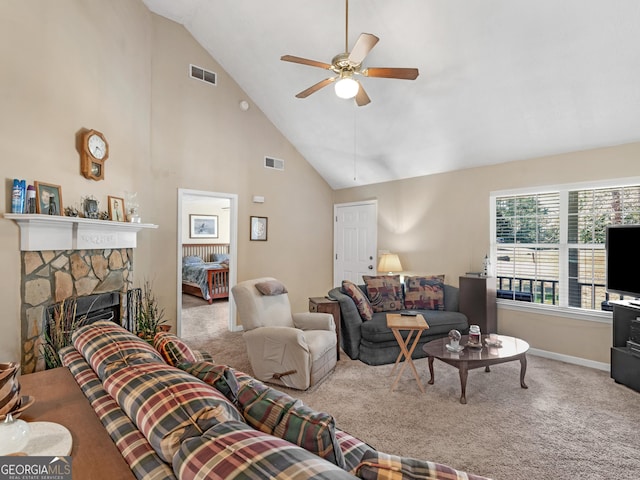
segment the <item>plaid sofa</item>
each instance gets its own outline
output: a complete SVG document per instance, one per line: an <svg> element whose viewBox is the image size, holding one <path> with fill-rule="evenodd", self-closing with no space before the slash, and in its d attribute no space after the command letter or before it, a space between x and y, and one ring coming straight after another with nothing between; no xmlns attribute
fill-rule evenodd
<svg viewBox="0 0 640 480"><path fill-rule="evenodd" d="M192 350L172 334L158 333L153 347L112 322L96 322L76 330L72 345L59 351L62 361L70 370L137 479L271 479L294 480L302 479L333 480L360 478L371 479L479 480L483 478L430 462L384 454L336 427L332 416L326 413L314 411L288 395L265 385L250 376L214 362L211 357Z"/></svg>

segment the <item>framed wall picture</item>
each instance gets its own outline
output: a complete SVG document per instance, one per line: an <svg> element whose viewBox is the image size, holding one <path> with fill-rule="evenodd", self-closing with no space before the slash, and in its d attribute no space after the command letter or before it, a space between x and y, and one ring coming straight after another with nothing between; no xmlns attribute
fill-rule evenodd
<svg viewBox="0 0 640 480"><path fill-rule="evenodd" d="M218 215L213 215L189 214L190 222L190 238L218 238Z"/></svg>
<svg viewBox="0 0 640 480"><path fill-rule="evenodd" d="M34 184L36 191L36 201L37 213L53 215L64 215L61 192L61 187L58 185L51 184L35 181Z"/></svg>
<svg viewBox="0 0 640 480"><path fill-rule="evenodd" d="M121 197L108 196L108 205L109 219L113 221L123 222L126 221L125 212L124 201Z"/></svg>
<svg viewBox="0 0 640 480"><path fill-rule="evenodd" d="M268 218L266 217L250 216L250 241L267 241L268 225Z"/></svg>

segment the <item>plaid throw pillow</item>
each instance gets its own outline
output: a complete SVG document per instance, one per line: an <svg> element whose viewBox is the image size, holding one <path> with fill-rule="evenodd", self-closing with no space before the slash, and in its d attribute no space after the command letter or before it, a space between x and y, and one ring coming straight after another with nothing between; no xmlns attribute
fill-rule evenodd
<svg viewBox="0 0 640 480"><path fill-rule="evenodd" d="M149 344L113 322L109 321L98 321L80 328L75 331L72 337L73 346L80 352L102 381L114 371L131 364L151 362L164 362L160 354Z"/></svg>
<svg viewBox="0 0 640 480"><path fill-rule="evenodd" d="M162 363L148 363L137 365L130 365L113 372L104 382L104 388L134 422L140 431L145 436L160 458L169 463L185 438L199 435L217 423L233 420L243 422L243 417L231 402L220 392L183 371Z"/></svg>
<svg viewBox="0 0 640 480"><path fill-rule="evenodd" d="M256 381L243 384L238 394L238 404L247 423L256 429L283 439L295 444L341 467L345 466L343 455L335 435L335 423L333 417L326 413L316 412L302 404L302 402L282 392Z"/></svg>
<svg viewBox="0 0 640 480"><path fill-rule="evenodd" d="M366 286L368 297L374 312L381 312L401 310L405 308L402 296L402 289L399 275L385 275L383 276L363 276Z"/></svg>
<svg viewBox="0 0 640 480"><path fill-rule="evenodd" d="M360 478L366 480L403 480L407 479L418 480L489 480L484 477L477 476L456 470L450 467L432 462L397 456L370 450L364 454L363 459L357 469L356 475Z"/></svg>
<svg viewBox="0 0 640 480"><path fill-rule="evenodd" d="M189 362L194 363L201 359L182 339L171 333L165 332L157 332L154 338L154 348L161 354L163 358L169 365L176 366L182 363Z"/></svg>
<svg viewBox="0 0 640 480"><path fill-rule="evenodd" d="M405 307L409 309L440 310L444 310L444 275L438 275L434 276L411 276L405 277Z"/></svg>
<svg viewBox="0 0 640 480"><path fill-rule="evenodd" d="M374 450L372 447L358 439L347 433L336 428L336 438L339 444L345 460L345 465L344 469L355 476L356 470L364 455L368 450Z"/></svg>
<svg viewBox="0 0 640 480"><path fill-rule="evenodd" d="M289 442L255 430L245 424L229 421L213 427L200 436L184 440L173 461L174 472L181 480L204 479L260 479L283 480L305 479L324 480L353 480L354 477L339 467Z"/></svg>
<svg viewBox="0 0 640 480"><path fill-rule="evenodd" d="M354 302L363 321L371 320L373 315L373 310L369 301L367 298L358 286L352 282L347 280L342 280L342 289L344 293L351 297Z"/></svg>
<svg viewBox="0 0 640 480"><path fill-rule="evenodd" d="M222 393L231 401L236 405L238 401L238 392L240 388L240 383L252 380L252 378L225 365L219 365L206 361L194 363L184 363L179 365L179 368L192 375L209 385L212 386Z"/></svg>

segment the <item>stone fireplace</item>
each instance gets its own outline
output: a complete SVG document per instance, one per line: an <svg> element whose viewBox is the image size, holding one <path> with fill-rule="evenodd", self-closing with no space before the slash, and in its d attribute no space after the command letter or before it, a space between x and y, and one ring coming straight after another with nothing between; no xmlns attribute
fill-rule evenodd
<svg viewBox="0 0 640 480"><path fill-rule="evenodd" d="M126 315L124 311L126 292L132 288L133 269L132 258L133 249L113 249L22 252L23 271L22 276L22 373L28 373L45 369L40 346L44 340L44 331L48 308L54 304L69 298L116 292L120 295L121 319Z"/></svg>
<svg viewBox="0 0 640 480"><path fill-rule="evenodd" d="M22 273L21 278L21 315L22 373L28 373L46 369L41 349L44 340L45 322L48 317L48 310L52 305L67 299L103 294L120 297L120 323L126 322L126 295L133 287L133 250L137 244L137 233L144 229L157 229L158 225L33 214L4 214L5 218L14 220L20 228L20 242Z"/></svg>

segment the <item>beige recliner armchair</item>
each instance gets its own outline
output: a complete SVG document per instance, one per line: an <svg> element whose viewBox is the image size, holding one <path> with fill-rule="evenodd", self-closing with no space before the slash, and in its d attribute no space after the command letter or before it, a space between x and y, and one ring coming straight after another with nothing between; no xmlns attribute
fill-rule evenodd
<svg viewBox="0 0 640 480"><path fill-rule="evenodd" d="M336 364L336 337L334 320L332 314L307 312L292 314L286 289L282 283L270 276L241 282L232 288L232 295L237 307L238 315L244 329L243 337L245 341L254 376L262 381L277 384L296 389L305 390L316 383L333 370Z"/></svg>

